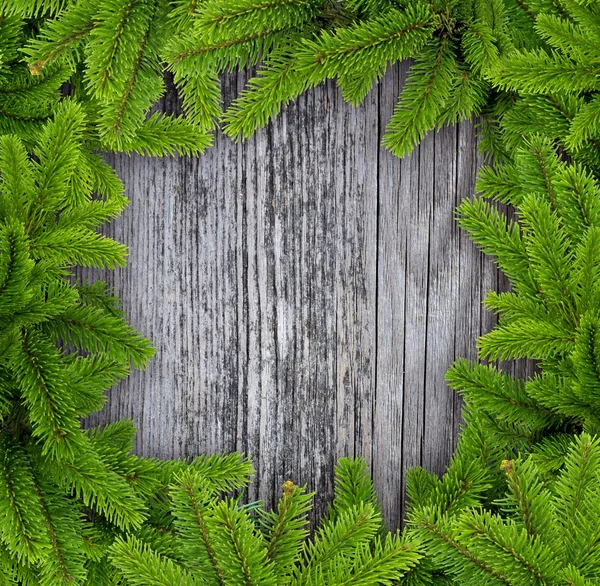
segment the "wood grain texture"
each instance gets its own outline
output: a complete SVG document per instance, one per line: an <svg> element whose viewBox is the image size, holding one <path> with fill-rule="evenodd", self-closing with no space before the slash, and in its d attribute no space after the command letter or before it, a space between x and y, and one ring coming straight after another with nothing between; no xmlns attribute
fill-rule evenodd
<svg viewBox="0 0 600 586"><path fill-rule="evenodd" d="M458 229L453 211L461 199L472 194L478 160L474 127L465 123L428 136L412 155L400 161L378 145L407 73L405 64L392 68L358 109L346 104L332 83L312 90L292 104L268 128L240 145L218 134L213 147L201 158L155 158L106 156L124 182L131 203L125 214L105 231L130 247L129 267L112 273L84 273L109 280L122 300L132 323L154 341L158 354L145 372L137 372L111 392L106 409L89 421L93 425L131 416L139 427L136 451L146 456L173 457L237 450L252 456L257 472L248 498L274 502L287 478L317 491L317 514L332 495L334 462L341 456L364 456L371 467L387 521L394 528L400 524L404 506L404 471L415 464L442 473L455 446L460 419L460 402L444 383L444 374L455 356L475 357L475 338L493 325L493 318L480 307L485 292L498 286L498 273ZM227 101L244 86L243 74L227 77L224 89Z"/></svg>

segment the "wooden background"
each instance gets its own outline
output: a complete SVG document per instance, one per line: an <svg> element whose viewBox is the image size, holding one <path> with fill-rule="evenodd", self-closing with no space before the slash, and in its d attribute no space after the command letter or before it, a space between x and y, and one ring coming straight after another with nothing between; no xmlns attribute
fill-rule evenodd
<svg viewBox="0 0 600 586"><path fill-rule="evenodd" d="M146 456L175 457L236 450L252 456L257 472L248 497L273 502L287 478L317 491L317 513L331 496L334 464L340 456L364 456L369 463L389 526L398 527L403 513L404 470L417 464L442 473L455 445L460 422L460 401L444 384L444 373L456 356L475 357L475 339L494 323L480 305L485 292L503 286L493 265L479 254L454 221L454 210L462 198L472 195L478 162L475 130L467 123L428 136L412 155L400 161L379 145L406 75L406 64L392 68L360 108L345 104L333 82L305 94L257 136L239 145L218 134L213 147L201 158L155 158L107 156L124 182L131 203L124 216L105 231L130 247L129 267L101 276L115 287L133 324L154 341L158 353L146 372L137 372L110 393L108 406L92 423L133 417L139 428L137 452ZM224 101L229 102L245 84L243 73L224 80ZM171 98L162 107L173 108Z"/></svg>

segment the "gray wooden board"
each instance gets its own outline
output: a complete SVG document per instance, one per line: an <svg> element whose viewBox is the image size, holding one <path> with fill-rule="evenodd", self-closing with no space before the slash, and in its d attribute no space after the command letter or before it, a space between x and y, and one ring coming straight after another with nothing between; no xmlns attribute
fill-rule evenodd
<svg viewBox="0 0 600 586"><path fill-rule="evenodd" d="M417 464L441 474L455 446L460 422L460 402L444 383L444 373L456 356L475 357L475 338L493 325L493 317L480 308L484 293L498 286L498 272L457 227L453 211L462 198L472 195L478 161L475 130L466 123L427 136L412 155L400 160L378 145L407 73L405 64L392 68L359 108L345 104L333 82L312 90L288 107L267 129L238 145L218 133L213 147L201 158L149 158L120 155L106 156L124 182L131 203L125 214L106 229L106 233L129 245L129 266L113 272L85 271L80 276L106 279L121 297L131 322L154 341L158 353L145 372L136 372L111 392L106 409L89 420L92 425L131 416L139 428L136 451L145 456L176 457L237 450L252 456L257 471L248 498L274 502L287 478L317 491L317 514L333 493L333 466L341 456L363 456L368 460L389 526L399 526L404 508L404 470ZM227 77L224 89L227 102L244 86L244 74Z"/></svg>

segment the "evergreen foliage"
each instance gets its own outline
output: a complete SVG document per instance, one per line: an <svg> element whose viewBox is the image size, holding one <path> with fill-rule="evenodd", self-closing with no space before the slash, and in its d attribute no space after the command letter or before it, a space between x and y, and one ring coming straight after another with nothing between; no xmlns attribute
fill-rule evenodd
<svg viewBox="0 0 600 586"><path fill-rule="evenodd" d="M81 430L80 419L103 407L105 391L135 367L143 367L154 353L148 341L129 326L104 283L73 283L74 266L111 267L124 265L126 248L96 232L98 227L121 212L126 203L121 183L99 156L91 153L86 138L86 115L80 104L67 99L56 106L52 118L37 132L33 148L11 133L0 137L0 460L0 574L11 584L51 586L121 584L312 584L388 584L413 566L420 557L414 547L397 536L381 536L382 519L364 462L341 460L330 518L324 521L313 540L308 540L307 518L312 496L288 481L276 511L241 505L239 499L223 498L223 494L245 488L252 473L250 462L238 455L201 457L193 461L160 462L131 455L135 430L130 421L117 422L101 429Z"/></svg>
<svg viewBox="0 0 600 586"><path fill-rule="evenodd" d="M28 2L12 1L6 12L17 21L35 14L42 17L39 32L27 39L25 51L31 72L47 78L57 68L71 75L74 96L87 104L102 148L162 154L169 151L201 153L210 142L209 131L221 121L227 134L235 138L251 136L305 90L329 79L336 79L345 99L355 104L362 101L390 64L409 57L416 59L383 141L397 155L407 154L424 135L437 126L485 113L494 118L502 109L508 93L491 89L490 72L497 69L499 58L514 48L537 51L544 41L534 35L529 9L521 2L471 0L400 2L389 0L273 0L175 0L76 0L44 4L35 11ZM225 113L221 106L219 76L222 72L258 65L258 71ZM171 71L182 99L184 114L178 117L147 115L164 90L163 70Z"/></svg>
<svg viewBox="0 0 600 586"><path fill-rule="evenodd" d="M119 576L132 586L206 584L221 585L225 584L288 585L388 585L402 576L415 565L420 556L416 547L397 535L380 536L383 520L373 500L373 486L365 471L365 461L342 459L338 465L336 479L336 496L328 518L324 519L313 537L309 538L307 515L311 507L312 494L288 481L283 486L283 494L275 510L266 512L262 507L249 509L240 504L238 499L222 498L199 469L192 466L172 475L162 530L170 532L168 541L147 539L149 534L118 537L109 549L109 557Z"/></svg>
<svg viewBox="0 0 600 586"><path fill-rule="evenodd" d="M408 493L412 501L408 531L427 553L411 584L428 584L437 579L459 584L595 584L598 578L598 517L594 510L597 493L598 405L595 396L599 384L597 325L600 308L598 293L600 174L592 140L576 145L565 139L569 125L554 124L534 102L596 99L573 86L567 93L542 85L536 74L521 83L513 68L528 61L537 72L541 68L531 54L522 50L501 59L494 75L500 86L518 91L514 105L500 120L498 136L503 149L494 166L480 168L476 198L463 201L458 210L459 221L477 245L494 260L510 281L510 293L489 292L484 305L499 315L498 325L478 341L479 355L486 360L534 358L539 371L529 380L516 379L493 364L456 362L447 374L448 383L465 399L465 424L455 456L441 481L418 468L410 474ZM596 6L568 2L563 15L551 17L556 21L594 12ZM497 203L511 204L517 219L511 221L499 211ZM579 64L590 67L594 57ZM589 29L582 37L593 38Z"/></svg>
<svg viewBox="0 0 600 586"><path fill-rule="evenodd" d="M434 480L426 502L418 502L423 488L418 486L422 472L412 475L412 487L417 501L411 513L407 534L427 552L427 563L406 582L412 584L430 584L444 576L454 584L524 585L529 584L595 584L600 570L598 515L600 503L600 447L598 439L585 433L567 439L560 447L561 456L559 465L548 466L547 454L534 452L528 456L501 462L504 496L493 501L493 507L485 509L459 495L451 478L451 470L441 481ZM469 493L474 494L479 487L468 482L474 477L464 474L462 484ZM458 459L450 467L456 467Z"/></svg>
<svg viewBox="0 0 600 586"><path fill-rule="evenodd" d="M131 366L143 366L154 353L148 341L128 325L104 284L72 284L72 269L75 265L111 267L125 263L126 248L96 232L96 227L119 214L126 203L120 182L99 156L90 154L83 145L85 117L81 106L66 100L55 109L54 117L39 130L37 143L31 150L15 135L0 136L0 252L0 386L1 390L0 433L0 457L3 463L0 487L2 574L21 583L60 584L81 583L85 576L85 551L94 541L90 519L99 515L116 530L138 527L145 518L144 503L125 471L118 470L97 448L98 439L81 430L79 419L103 407L104 391L127 374Z"/></svg>
<svg viewBox="0 0 600 586"><path fill-rule="evenodd" d="M494 365L457 360L446 376L449 383L465 399L465 424L456 453L444 478L440 480L419 469L410 475L408 494L412 502L408 531L427 553L421 584L442 574L457 584L594 584L598 574L598 517L592 511L599 494L595 485L600 466L597 462L599 407L596 395L599 385L597 324L600 308L598 294L600 185L582 164L562 161L551 139L537 135L516 151L512 163L482 169L478 186L481 196L463 202L458 210L461 225L509 277L512 291L505 293L490 292L484 304L499 315L498 325L478 341L480 357L491 359L536 358L539 372L528 380L517 379ZM518 223L503 216L491 200L510 202L516 211Z"/></svg>
<svg viewBox="0 0 600 586"><path fill-rule="evenodd" d="M0 461L0 583L24 585L307 585L558 584L590 586L600 580L600 100L600 5L594 0L417 0L95 0L9 0L0 5ZM252 475L251 462L238 455L202 456L190 461L160 461L131 455L135 430L128 420L84 432L79 420L102 407L107 389L153 356L149 342L129 326L105 283L75 283L73 267L123 267L127 249L97 232L103 224L119 215L127 204L120 181L97 153L101 149L152 154L199 154L210 144L210 131L220 122L231 137L248 137L306 89L335 78L346 100L358 105L393 62L409 57L415 59L383 141L396 155L408 154L430 129L480 115L481 147L494 163L479 170L478 196L461 204L458 214L461 225L509 278L511 292L488 294L484 305L499 316L498 325L478 342L481 363L458 360L447 374L448 383L465 398L464 427L454 457L442 479L418 468L408 479L409 515L403 535L386 531L364 460L343 460L338 464L334 499L325 518L311 531L307 521L312 495L289 481L274 511L240 498ZM258 71L225 113L221 107L219 74L248 66ZM164 116L151 110L164 92L164 70L170 70L181 97L183 116ZM495 361L535 358L539 372L526 381L505 373ZM509 221L497 204L510 204L517 218Z"/></svg>
<svg viewBox="0 0 600 586"><path fill-rule="evenodd" d="M482 148L500 160L527 130L548 135L582 160L600 157L600 102L598 98L598 11L596 3L573 0L553 2L429 0L406 2L387 0L202 0L76 0L32 3L12 0L4 9L8 19L0 26L0 36L7 48L2 57L3 67L20 67L18 81L6 84L7 110L0 113L0 125L25 133L47 114L47 101L64 80L69 78L74 96L85 105L99 145L109 150L136 151L156 155L172 152L199 154L211 143L210 131L221 122L226 134L234 138L247 137L266 124L302 92L329 79L335 79L349 103L359 104L392 63L411 57L415 60L382 142L399 157L410 152L428 131L445 124L481 115ZM258 70L227 110L222 112L219 75L223 72L257 66ZM182 116L149 115L149 110L165 91L164 70L171 71L184 107ZM33 88L47 100L24 102L16 95ZM37 17L34 35L26 24L32 16ZM23 51L33 78L19 58Z"/></svg>

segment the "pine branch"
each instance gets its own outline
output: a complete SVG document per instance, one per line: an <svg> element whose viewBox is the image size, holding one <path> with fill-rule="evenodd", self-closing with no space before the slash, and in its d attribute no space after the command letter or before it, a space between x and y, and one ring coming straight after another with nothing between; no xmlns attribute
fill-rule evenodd
<svg viewBox="0 0 600 586"><path fill-rule="evenodd" d="M0 457L2 466L0 472L0 510L3 520L0 530L2 537L3 544L14 557L20 562L35 564L47 555L47 550L50 545L43 521L43 512L35 492L35 481L30 468L30 464L27 457L16 443L3 436L0 440Z"/></svg>
<svg viewBox="0 0 600 586"><path fill-rule="evenodd" d="M47 21L37 37L30 40L28 44L23 51L28 57L30 71L35 75L39 75L43 69L60 58L64 60L71 69L75 69L79 58L77 51L81 46L95 26L94 20L97 4L84 0L80 0L61 13L59 18Z"/></svg>
<svg viewBox="0 0 600 586"><path fill-rule="evenodd" d="M224 126L224 133L234 139L245 138L250 136L257 130L263 127L281 111L282 106L286 106L294 99L307 90L310 85L305 75L300 75L296 68L295 52L298 46L298 38L291 38L289 42L290 47L274 51L267 58L263 67L258 71L257 75L249 80L248 86L232 104L223 117Z"/></svg>
<svg viewBox="0 0 600 586"><path fill-rule="evenodd" d="M305 74L310 84L317 84L328 78L339 76L349 76L358 74L362 77L380 76L388 62L393 62L413 56L425 45L438 22L426 4L417 3L404 11L392 10L383 16L345 28L340 28L334 35L324 30L316 40L304 40L296 55L298 71ZM347 99L356 104L362 97L358 95L346 94Z"/></svg>
<svg viewBox="0 0 600 586"><path fill-rule="evenodd" d="M434 128L439 119L447 97L447 90L451 85L456 72L456 63L454 49L449 38L444 34L439 41L430 41L411 67L407 81L393 115L386 129L383 144L394 154L401 157L409 154L428 132Z"/></svg>
<svg viewBox="0 0 600 586"><path fill-rule="evenodd" d="M516 52L503 59L498 67L490 77L498 87L507 90L514 90L525 93L573 93L597 90L600 67L591 63L584 66L554 52L547 53L541 50L526 52Z"/></svg>
<svg viewBox="0 0 600 586"><path fill-rule="evenodd" d="M273 563L274 571L279 582L283 581L300 561L303 543L308 535L308 520L307 515L311 508L313 493L306 493L304 488L295 486L290 480L283 484L283 494L277 505L277 510L266 513L261 513L261 521L262 529L268 544L267 559Z"/></svg>
<svg viewBox="0 0 600 586"><path fill-rule="evenodd" d="M319 3L313 0L206 0L199 8L197 17L194 24L207 35L217 41L232 38L239 38L262 34L268 30L281 30L291 27L295 27L315 17Z"/></svg>
<svg viewBox="0 0 600 586"><path fill-rule="evenodd" d="M119 572L131 586L193 586L204 582L198 582L187 572L170 560L155 553L147 546L133 536L129 536L124 539L119 537L112 546L110 557L111 561L117 568Z"/></svg>
<svg viewBox="0 0 600 586"><path fill-rule="evenodd" d="M81 500L86 507L90 507L106 517L111 523L124 530L138 529L146 517L143 503L130 486L118 475L107 467L90 445L90 440L81 434L81 447L73 461L59 468L51 461L45 459L42 463L42 471L50 477L61 488Z"/></svg>
<svg viewBox="0 0 600 586"><path fill-rule="evenodd" d="M199 473L191 470L186 470L176 479L178 483L171 486L170 495L173 504L172 511L175 518L174 524L180 536L179 543L182 558L186 560L187 565L202 575L204 582L213 586L225 586L225 573L220 569L218 559L212 541L212 532L213 528L210 517L213 509L218 501L210 486Z"/></svg>
<svg viewBox="0 0 600 586"><path fill-rule="evenodd" d="M61 358L54 344L40 332L22 331L19 337L19 343L14 349L10 366L18 383L33 429L33 434L43 442L43 454L49 454L53 459L64 460L71 460L81 445L81 437L79 431L79 425L76 419L72 396L69 391Z"/></svg>

